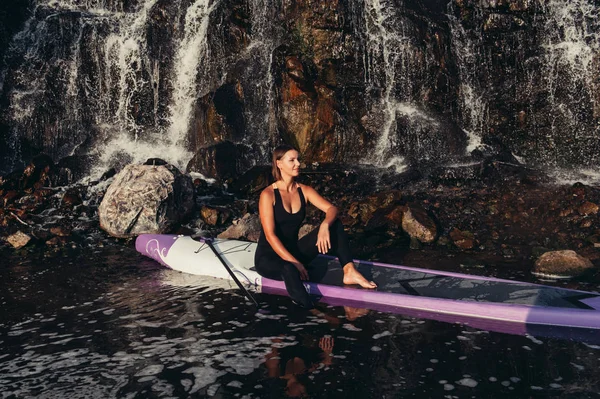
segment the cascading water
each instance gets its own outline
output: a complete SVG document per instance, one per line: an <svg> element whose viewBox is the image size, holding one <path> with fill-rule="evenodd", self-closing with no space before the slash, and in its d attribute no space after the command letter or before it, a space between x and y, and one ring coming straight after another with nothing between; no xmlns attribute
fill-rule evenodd
<svg viewBox="0 0 600 399"><path fill-rule="evenodd" d="M483 41L481 30L473 31L467 31L456 16L453 2L449 2L447 18L448 17L451 36L452 51L456 61L459 82L457 103L458 109L458 124L468 136L467 152L470 152L481 146L481 140L488 127L488 102L485 90L481 83L485 81L485 75L482 71L481 54L478 53L483 50Z"/></svg>
<svg viewBox="0 0 600 399"><path fill-rule="evenodd" d="M170 118L169 137L174 138L176 145L182 146L187 136L192 109L199 92L203 91L198 85L198 66L211 62L208 58L208 47L207 36L210 19L210 15L218 3L211 0L196 0L188 9L185 16L184 36L177 50L173 77L175 81L170 108Z"/></svg>
<svg viewBox="0 0 600 399"><path fill-rule="evenodd" d="M281 43L283 36L280 24L273 23L281 6L278 0L252 0L249 5L252 22L250 34L251 42L241 55L247 67L243 75L243 80L245 103L244 116L246 123L246 135L240 140L245 144L253 147L257 151L256 162L266 162L269 158L267 154L268 149L274 144L273 140L276 136L277 130L277 121L275 113L275 91L273 75L273 52Z"/></svg>
<svg viewBox="0 0 600 399"><path fill-rule="evenodd" d="M548 143L539 142L546 165L564 166L570 164L573 160L577 160L589 166L598 164L600 153L600 125L596 122L600 116L600 97L597 93L600 88L595 81L600 63L600 13L597 6L589 0L576 0L567 2L556 0L546 2L544 9L547 16L543 29L545 34L542 38L543 62L544 69L541 76L548 95L548 114L551 133ZM579 146L568 145L572 142L578 142Z"/></svg>
<svg viewBox="0 0 600 399"><path fill-rule="evenodd" d="M381 0L365 0L365 19L366 40L365 63L365 82L367 86L367 91L382 91L379 101L374 112L383 112L383 124L376 145L374 157L368 161L377 165L387 167L393 166L399 173L407 167L403 157L394 156L392 150L397 141L395 136L396 130L395 124L396 120L397 104L396 93L399 92L410 103L412 90L410 76L403 76L402 72L409 73L411 69L407 68L397 71L398 63L404 67L410 53L410 38L402 35L402 29L398 29L397 20L394 15L395 9ZM400 76L396 77L399 71Z"/></svg>
<svg viewBox="0 0 600 399"><path fill-rule="evenodd" d="M377 115L375 125L379 127L373 157L367 161L382 167L394 167L397 173L405 170L409 163L415 164L424 161L428 163L450 158L456 154L456 148L461 147L464 141L454 128L448 128L444 107L432 107L430 96L440 90L437 84L437 77L444 65L434 55L440 53L438 27L430 22L424 23L418 13L424 10L412 7L412 3L399 1L366 0L364 4L365 54L365 82L370 104L370 113ZM424 41L427 37L436 39L428 43Z"/></svg>

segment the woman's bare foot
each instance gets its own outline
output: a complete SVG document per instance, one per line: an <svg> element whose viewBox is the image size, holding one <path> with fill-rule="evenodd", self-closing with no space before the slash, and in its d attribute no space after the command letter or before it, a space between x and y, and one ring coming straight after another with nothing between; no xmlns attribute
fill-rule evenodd
<svg viewBox="0 0 600 399"><path fill-rule="evenodd" d="M368 281L361 273L357 271L353 263L347 263L343 268L344 273L343 282L345 284L351 285L352 284L357 284L364 288L371 288L369 289L377 288L377 285L372 281Z"/></svg>

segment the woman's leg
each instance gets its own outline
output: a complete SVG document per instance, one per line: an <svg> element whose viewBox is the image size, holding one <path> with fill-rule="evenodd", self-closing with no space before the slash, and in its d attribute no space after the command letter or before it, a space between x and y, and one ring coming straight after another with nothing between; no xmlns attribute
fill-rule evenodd
<svg viewBox="0 0 600 399"><path fill-rule="evenodd" d="M336 219L334 223L329 227L331 247L327 254L338 257L341 265L343 266L344 276L343 280L344 284L358 284L365 288L377 288L375 283L367 280L357 271L352 258L348 238L339 219ZM319 253L316 245L318 237L319 228L316 228L305 236L300 239L298 243L298 248L301 254L301 261L307 264L315 258Z"/></svg>
<svg viewBox="0 0 600 399"><path fill-rule="evenodd" d="M255 260L255 266L257 271L261 276L279 281L283 280L290 298L301 306L311 310L314 305L300 278L300 275L297 269L292 263L285 261L275 254L273 255L265 255L260 257Z"/></svg>
<svg viewBox="0 0 600 399"><path fill-rule="evenodd" d="M327 254L333 256L338 257L342 266L352 261L352 257L347 236L340 221L337 218L334 223L329 226L331 247ZM316 245L318 237L319 228L317 227L298 241L298 246L302 263L308 263L319 255L318 248Z"/></svg>

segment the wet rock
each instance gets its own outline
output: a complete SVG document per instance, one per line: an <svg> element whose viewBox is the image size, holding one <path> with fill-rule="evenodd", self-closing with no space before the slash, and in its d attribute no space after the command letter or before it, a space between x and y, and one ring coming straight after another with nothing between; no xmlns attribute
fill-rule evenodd
<svg viewBox="0 0 600 399"><path fill-rule="evenodd" d="M200 210L200 214L203 220L209 225L214 226L217 224L219 213L217 209L212 207L204 206L202 206Z"/></svg>
<svg viewBox="0 0 600 399"><path fill-rule="evenodd" d="M34 157L29 165L24 169L20 187L24 189L33 187L35 183L41 182L42 185L49 185L49 174L54 165L54 163L48 155L41 154Z"/></svg>
<svg viewBox="0 0 600 399"><path fill-rule="evenodd" d="M160 158L149 158L142 164L144 165L159 166L164 165L168 165L168 162Z"/></svg>
<svg viewBox="0 0 600 399"><path fill-rule="evenodd" d="M6 238L6 241L10 244L16 249L22 248L30 242L31 238L28 234L19 231L11 235Z"/></svg>
<svg viewBox="0 0 600 399"><path fill-rule="evenodd" d="M56 236L63 237L67 237L71 235L72 229L64 226L56 226L50 228L50 233Z"/></svg>
<svg viewBox="0 0 600 399"><path fill-rule="evenodd" d="M352 223L344 223L352 225L358 223L366 225L371 218L373 214L377 209L377 206L373 203L367 201L365 202L355 202L351 203L346 214L352 219Z"/></svg>
<svg viewBox="0 0 600 399"><path fill-rule="evenodd" d="M408 233L411 238L415 238L424 243L430 243L434 241L437 235L437 229L435 223L427 214L424 210L410 205L403 214L402 221L402 227L406 233Z"/></svg>
<svg viewBox="0 0 600 399"><path fill-rule="evenodd" d="M253 167L242 175L234 180L230 186L230 191L239 194L248 196L256 193L260 191L273 181L273 179L270 166L259 165Z"/></svg>
<svg viewBox="0 0 600 399"><path fill-rule="evenodd" d="M43 202L54 193L54 191L50 189L45 189L41 188L34 191L33 195L35 199L35 201L39 204Z"/></svg>
<svg viewBox="0 0 600 399"><path fill-rule="evenodd" d="M64 237L58 236L56 236L46 241L45 243L47 246L54 247L63 246L67 244L69 240Z"/></svg>
<svg viewBox="0 0 600 399"><path fill-rule="evenodd" d="M454 244L459 248L465 250L472 249L477 244L472 233L467 231L462 231L454 227L449 234Z"/></svg>
<svg viewBox="0 0 600 399"><path fill-rule="evenodd" d="M246 166L243 160L244 154L243 146L237 145L229 141L225 141L205 148L200 148L188 164L186 169L188 173L192 172L196 172L210 178L214 178L223 181L234 177L244 172Z"/></svg>
<svg viewBox="0 0 600 399"><path fill-rule="evenodd" d="M396 226L402 226L402 222L404 215L408 208L404 205L400 205L395 207L390 211L385 214L386 219L393 225Z"/></svg>
<svg viewBox="0 0 600 399"><path fill-rule="evenodd" d="M20 193L14 190L11 190L6 193L2 198L3 206L6 207L14 202L21 197Z"/></svg>
<svg viewBox="0 0 600 399"><path fill-rule="evenodd" d="M597 214L599 210L599 206L597 204L587 201L586 200L578 209L578 211L580 215L593 215Z"/></svg>
<svg viewBox="0 0 600 399"><path fill-rule="evenodd" d="M233 224L223 232L218 235L218 238L231 239L244 239L255 242L258 241L261 230L261 225L259 217L257 214L246 213L241 219L234 220Z"/></svg>
<svg viewBox="0 0 600 399"><path fill-rule="evenodd" d="M423 246L421 242L418 238L414 237L410 237L410 241L409 248L412 250L418 250L422 249Z"/></svg>
<svg viewBox="0 0 600 399"><path fill-rule="evenodd" d="M66 191L61 200L61 206L67 208L71 209L78 205L82 205L83 201L78 189L74 188L71 188Z"/></svg>
<svg viewBox="0 0 600 399"><path fill-rule="evenodd" d="M104 172L100 178L100 181L104 181L109 179L113 177L117 174L116 168L111 168Z"/></svg>
<svg viewBox="0 0 600 399"><path fill-rule="evenodd" d="M107 191L98 209L100 227L114 237L131 237L144 233L166 233L190 214L194 207L194 192L191 177L182 174L174 167L170 165L153 166L143 165L128 165L117 175Z"/></svg>
<svg viewBox="0 0 600 399"><path fill-rule="evenodd" d="M575 251L569 250L563 250L561 251L553 251L544 253L535 263L532 273L537 276L556 278L569 278L579 276L592 270L594 266L590 260L579 255Z"/></svg>
<svg viewBox="0 0 600 399"><path fill-rule="evenodd" d="M239 82L225 83L214 92L209 93L198 100L194 114L194 133L191 143L193 151L197 153L203 149L226 142L233 143L238 143L243 140L246 132L246 125L244 105L244 95L242 87Z"/></svg>
<svg viewBox="0 0 600 399"><path fill-rule="evenodd" d="M89 155L83 156L70 156L60 159L55 168L52 178L52 182L54 186L67 186L76 183L89 173L93 164L95 163L96 157Z"/></svg>
<svg viewBox="0 0 600 399"><path fill-rule="evenodd" d="M370 225L372 228L380 226L390 221L387 216L394 210L387 209L380 211L377 216L375 213L382 208L386 208L401 200L402 196L401 192L397 190L392 190L390 191L382 192L368 197L361 201L353 202L348 207L347 215L354 220L348 224L352 225L358 222L366 226ZM397 218L398 215L392 215L391 218ZM373 220L374 218L379 220Z"/></svg>
<svg viewBox="0 0 600 399"><path fill-rule="evenodd" d="M231 216L231 211L225 208L220 208L208 206L201 206L200 213L201 217L205 223L211 226L215 226L218 224L223 224L227 222Z"/></svg>

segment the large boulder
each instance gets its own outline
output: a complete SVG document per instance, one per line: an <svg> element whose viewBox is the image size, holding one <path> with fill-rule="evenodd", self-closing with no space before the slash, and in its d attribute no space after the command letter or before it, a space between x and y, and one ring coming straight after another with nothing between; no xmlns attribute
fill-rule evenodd
<svg viewBox="0 0 600 399"><path fill-rule="evenodd" d="M195 203L193 185L190 177L182 174L174 167L170 165L136 165L132 164L127 166L117 175L107 191L98 209L100 227L112 236L124 238L136 236L143 233L151 233L160 234L169 232L173 227L184 219L194 208Z"/></svg>
<svg viewBox="0 0 600 399"><path fill-rule="evenodd" d="M579 276L592 270L594 266L590 260L581 256L574 251L570 250L564 250L560 251L552 251L542 254L535 263L532 273L533 274L540 277L561 278L570 278Z"/></svg>

